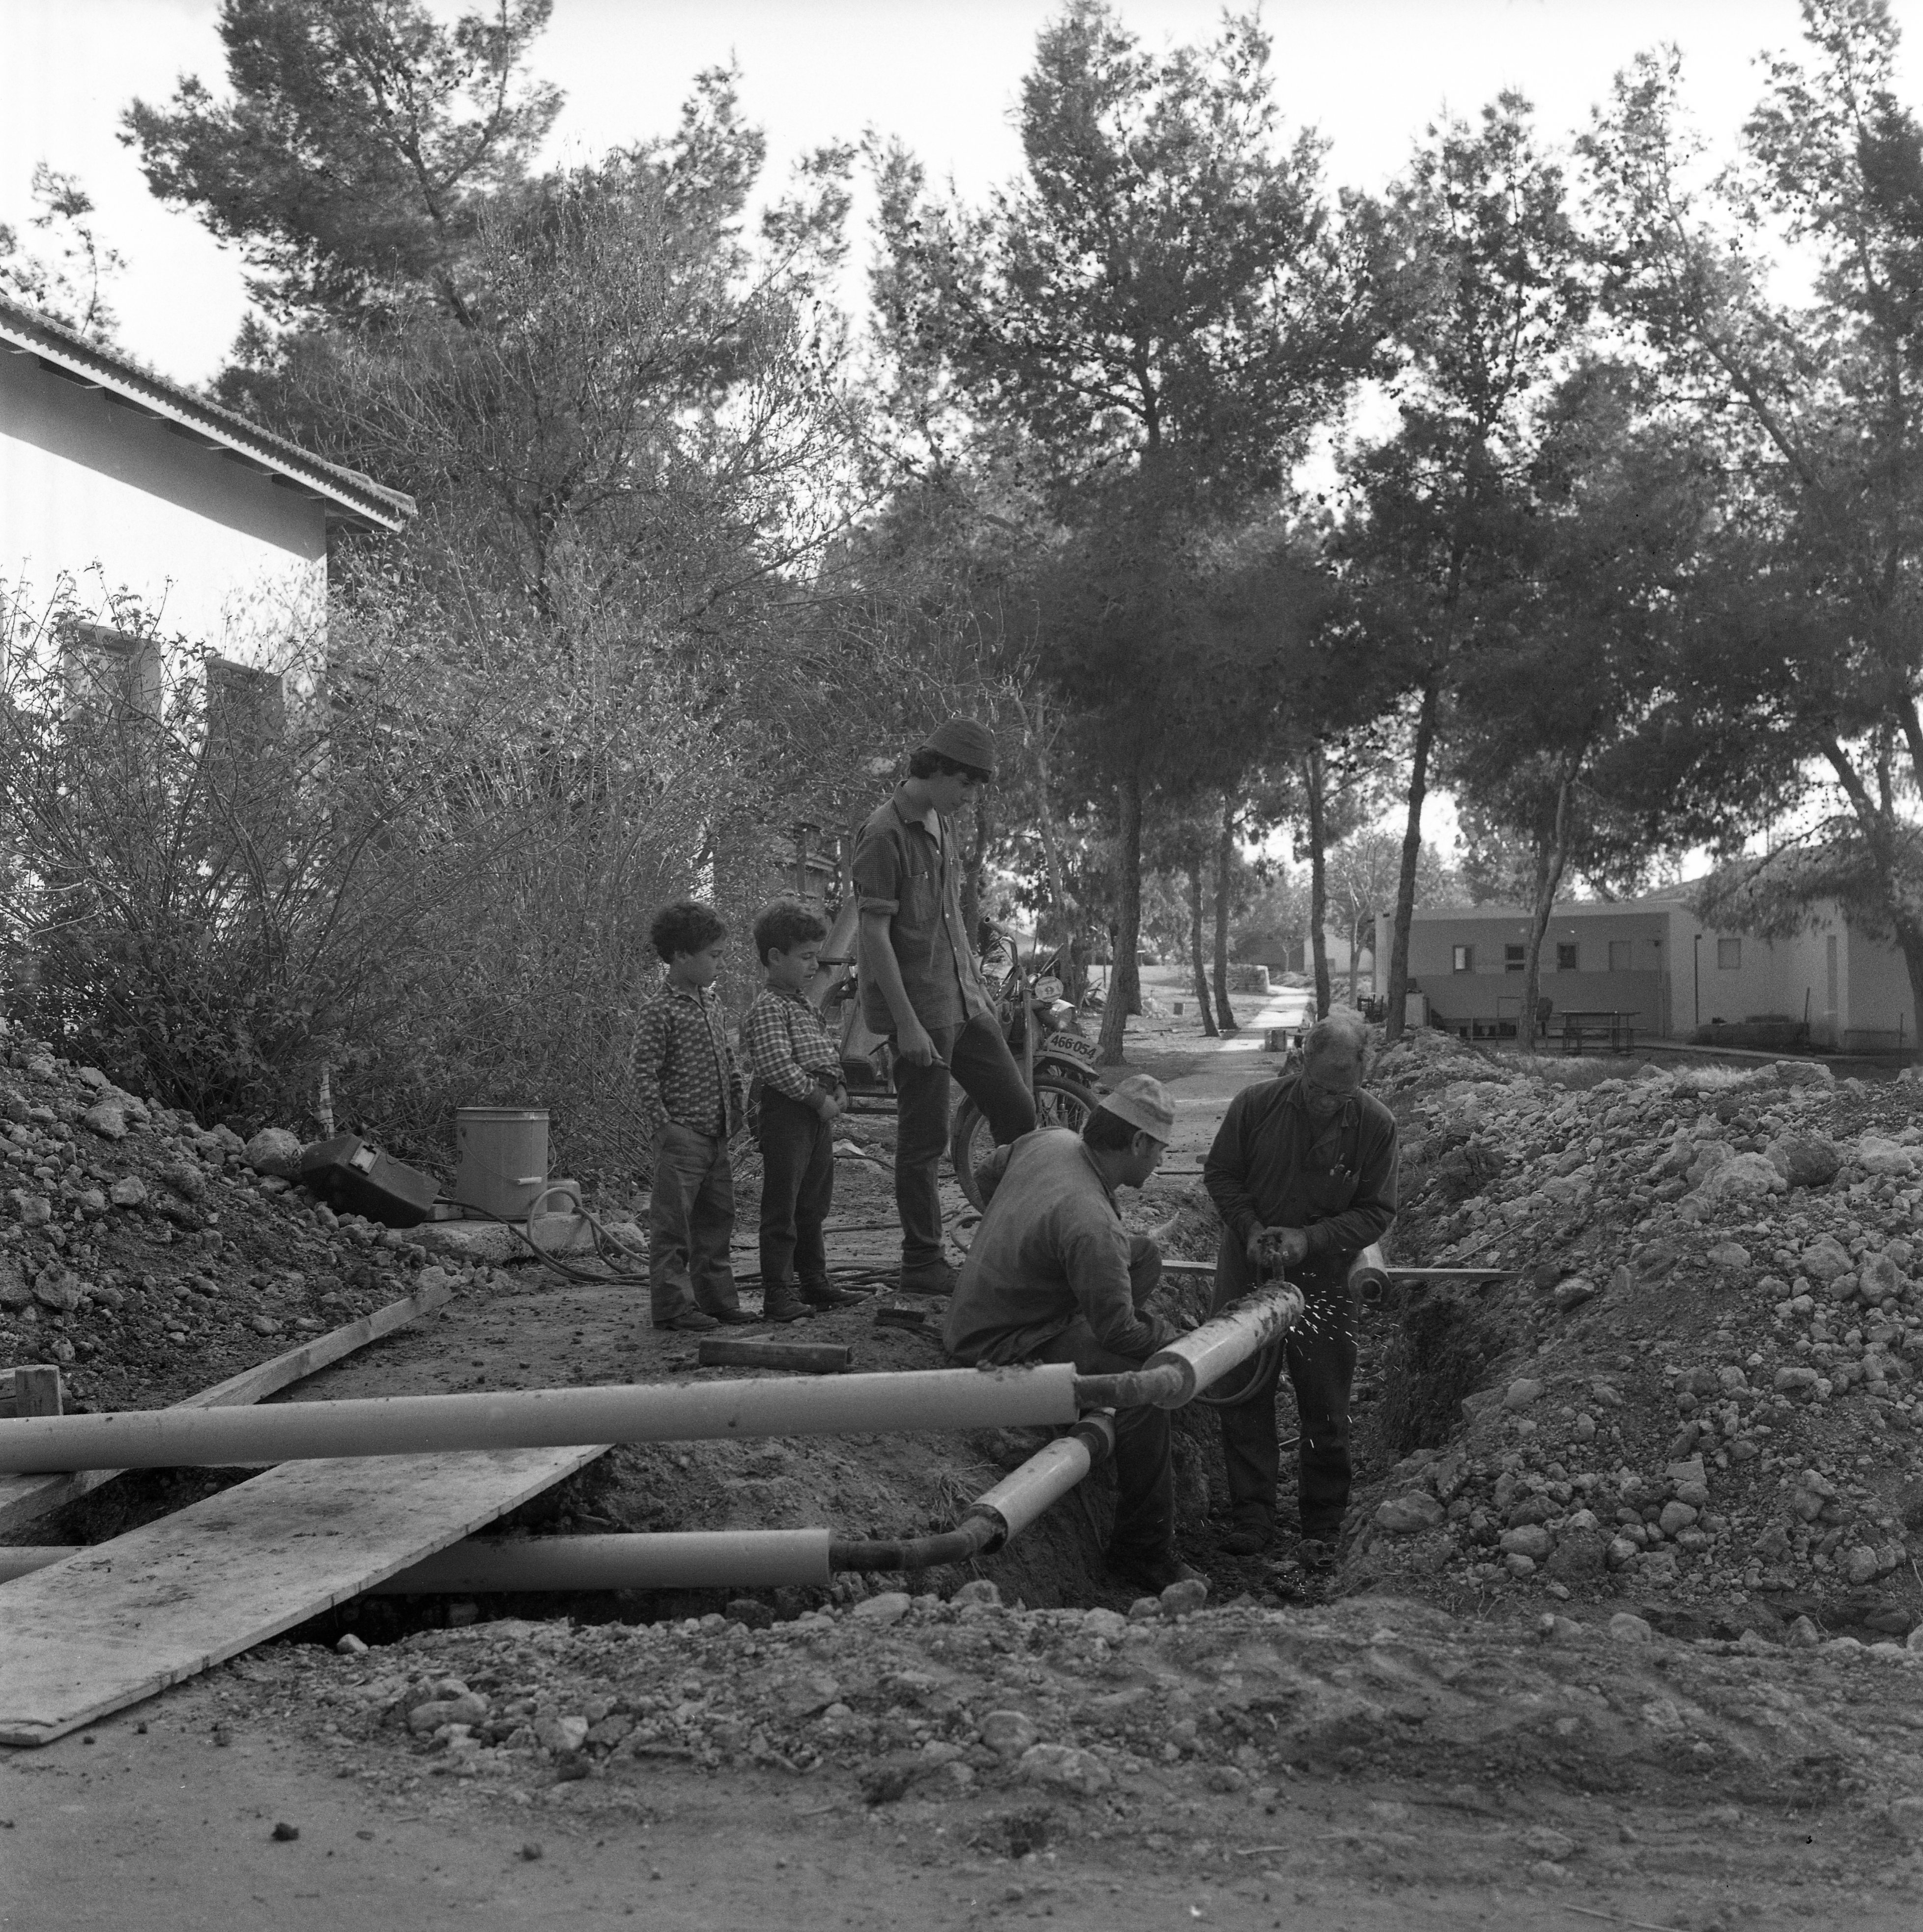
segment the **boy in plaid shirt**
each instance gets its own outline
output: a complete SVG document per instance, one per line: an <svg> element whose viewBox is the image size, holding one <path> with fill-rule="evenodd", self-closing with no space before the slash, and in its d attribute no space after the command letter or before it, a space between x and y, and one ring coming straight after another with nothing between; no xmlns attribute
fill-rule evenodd
<svg viewBox="0 0 1923 1932"><path fill-rule="evenodd" d="M745 1099L740 1073L727 1041L722 1009L712 988L727 928L710 906L686 900L664 907L652 923L650 940L668 970L664 980L640 1002L629 1070L645 1138L655 1160L650 1198L650 1312L656 1328L706 1331L722 1323L748 1324L758 1318L740 1306L728 1255L735 1210L728 1142L744 1118Z"/></svg>
<svg viewBox="0 0 1923 1932"><path fill-rule="evenodd" d="M832 1124L846 1104L837 1044L804 995L818 969L826 922L805 904L788 898L765 907L754 923L754 940L766 982L743 1022L742 1042L758 1103L756 1131L764 1168L758 1242L765 1320L788 1322L864 1298L829 1285L823 1227L832 1204L833 1180Z"/></svg>

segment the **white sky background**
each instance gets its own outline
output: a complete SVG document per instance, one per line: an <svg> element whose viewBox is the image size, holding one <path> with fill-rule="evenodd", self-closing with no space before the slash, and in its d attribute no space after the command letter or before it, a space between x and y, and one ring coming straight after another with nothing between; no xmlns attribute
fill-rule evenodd
<svg viewBox="0 0 1923 1932"><path fill-rule="evenodd" d="M906 139L938 180L950 176L971 200L1019 170L1013 115L1038 28L1057 9L1046 0L556 0L552 24L534 46L531 68L567 94L548 158L580 163L614 146L669 130L696 71L736 58L745 109L769 135L771 183L803 152L872 128ZM1534 100L1544 135L1563 140L1582 128L1616 71L1641 50L1671 40L1683 49L1687 100L1717 154L1726 154L1760 90L1756 55L1801 45L1796 0L1269 0L1264 9L1286 136L1307 123L1328 137L1330 181L1378 190L1400 169L1426 123L1444 110L1466 116L1510 85ZM136 95L162 104L185 73L224 88L215 0L0 0L0 219L22 229L33 212L28 182L38 160L78 176L98 203L100 238L126 256L128 268L110 291L126 348L162 373L193 384L211 377L224 361L245 310L242 263L187 214L168 212L149 195L133 153L116 139L122 110ZM1222 14L1218 0L1120 0L1126 24L1154 47L1211 38ZM1893 0L1916 74L1923 56L1923 0ZM1425 817L1430 837L1453 844L1454 812L1437 799ZM472 0L429 0L434 13L452 19Z"/></svg>

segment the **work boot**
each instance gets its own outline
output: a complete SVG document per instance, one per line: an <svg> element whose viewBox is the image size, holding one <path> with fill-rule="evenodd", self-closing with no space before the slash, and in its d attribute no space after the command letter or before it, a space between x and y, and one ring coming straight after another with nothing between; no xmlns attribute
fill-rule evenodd
<svg viewBox="0 0 1923 1932"><path fill-rule="evenodd" d="M946 1296L952 1294L956 1281L956 1271L944 1260L938 1258L911 1266L903 1265L899 1278L900 1292L923 1296Z"/></svg>
<svg viewBox="0 0 1923 1932"><path fill-rule="evenodd" d="M767 1322L783 1324L812 1318L814 1311L790 1290L784 1286L764 1290L762 1318Z"/></svg>
<svg viewBox="0 0 1923 1932"><path fill-rule="evenodd" d="M704 1332L713 1330L721 1324L716 1318L696 1308L691 1307L668 1319L656 1321L652 1324L656 1329L687 1332Z"/></svg>
<svg viewBox="0 0 1923 1932"><path fill-rule="evenodd" d="M1237 1518L1222 1537L1217 1546L1223 1555L1238 1557L1254 1556L1268 1549L1274 1540L1274 1525L1269 1520L1250 1516Z"/></svg>
<svg viewBox="0 0 1923 1932"><path fill-rule="evenodd" d="M762 1318L739 1306L711 1310L712 1318L717 1323L730 1325L753 1325Z"/></svg>
<svg viewBox="0 0 1923 1932"><path fill-rule="evenodd" d="M822 1310L854 1305L868 1299L867 1294L838 1288L826 1282L802 1283L800 1291L800 1300L812 1309Z"/></svg>
<svg viewBox="0 0 1923 1932"><path fill-rule="evenodd" d="M1106 1565L1112 1577L1148 1594L1156 1595L1177 1582L1202 1579L1203 1573L1182 1562L1172 1550L1146 1550L1111 1548L1106 1553Z"/></svg>

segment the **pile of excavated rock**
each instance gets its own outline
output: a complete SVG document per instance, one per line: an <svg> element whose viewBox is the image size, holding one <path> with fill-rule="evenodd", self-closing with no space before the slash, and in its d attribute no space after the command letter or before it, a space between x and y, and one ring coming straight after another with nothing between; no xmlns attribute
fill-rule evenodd
<svg viewBox="0 0 1923 1932"><path fill-rule="evenodd" d="M269 1127L248 1140L120 1089L97 1069L70 1065L40 1042L0 1030L0 1364L52 1361L62 1366L71 1408L142 1407L178 1399L419 1287L472 1276L458 1264L434 1272L415 1240L359 1219L337 1217L290 1181L302 1144L290 1132Z"/></svg>
<svg viewBox="0 0 1923 1932"><path fill-rule="evenodd" d="M1923 1620L1923 1410L1917 1400L1923 1329L1923 1244L1912 1245L1923 1187L1923 1133L1912 1118L1923 1091L1909 1078L1869 1087L1809 1061L1639 1072L1580 1090L1513 1060L1492 1061L1433 1034L1382 1054L1374 1082L1404 1121L1403 1209L1391 1245L1406 1264L1503 1267L1512 1278L1478 1294L1456 1294L1450 1315L1481 1347L1477 1385L1462 1391L1460 1429L1406 1456L1367 1496L1349 1578L1595 1598L1624 1596L1763 1628L1806 1616L1900 1636ZM1433 1340L1448 1327L1434 1308L1409 1328ZM1436 1366L1406 1352L1400 1372L1418 1382Z"/></svg>
<svg viewBox="0 0 1923 1932"><path fill-rule="evenodd" d="M1472 1811L1497 1785L1526 1788L1530 1801L1506 1861L1606 1861L1620 1850L1548 1831L1562 1797L1629 1789L1684 1812L1713 1798L1737 1826L1736 1805L1814 1804L1846 1792L1886 1807L1906 1837L1917 1828L1917 1731L1882 1724L1880 1698L1908 1698L1923 1658L1894 1643L1832 1640L1785 1678L1783 1651L1755 1637L1675 1644L1630 1613L1586 1624L1555 1613L1523 1622L1460 1619L1414 1602L1378 1598L1283 1610L1247 1604L1203 1610L1196 1583L1118 1612L1007 1607L980 1580L948 1600L890 1592L770 1626L758 1604L653 1626L502 1622L416 1634L390 1647L280 1646L236 1668L283 1716L342 1754L342 1769L398 1789L424 1775L475 1780L525 1802L574 1806L660 1793L664 1768L760 1770L808 1780L827 1798L851 1786L869 1805L934 1799L944 1822L966 1831L988 1806L1054 1802L1071 1810L1084 1836L1125 1831L1187 1858L1233 1858L1306 1777L1386 1775Z"/></svg>

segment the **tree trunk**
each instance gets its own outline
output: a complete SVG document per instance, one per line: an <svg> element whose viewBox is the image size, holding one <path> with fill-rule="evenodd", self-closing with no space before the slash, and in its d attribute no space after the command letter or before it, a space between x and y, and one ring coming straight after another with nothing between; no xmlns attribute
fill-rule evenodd
<svg viewBox="0 0 1923 1932"><path fill-rule="evenodd" d="M1358 982L1359 951L1360 916L1352 916L1349 926L1350 955L1348 970L1348 1004L1352 1009L1358 1005Z"/></svg>
<svg viewBox="0 0 1923 1932"><path fill-rule="evenodd" d="M1190 914L1190 947L1196 997L1205 1037L1218 1037L1218 1028L1210 1008L1204 937L1202 861L1197 854L1187 869Z"/></svg>
<svg viewBox="0 0 1923 1932"><path fill-rule="evenodd" d="M1131 769L1118 784L1118 911L1112 969L1098 1042L1097 1064L1104 1066L1120 1064L1124 1058L1126 1021L1131 1012L1138 1010L1139 980L1137 960L1140 934L1142 802L1139 776Z"/></svg>
<svg viewBox="0 0 1923 1932"><path fill-rule="evenodd" d="M1408 979L1409 933L1421 850L1421 816L1426 795L1428 765L1435 736L1439 694L1439 674L1432 668L1424 685L1413 742L1408 796L1408 812L1396 896L1388 986L1384 1040L1393 1042L1403 1034Z"/></svg>
<svg viewBox="0 0 1923 1932"><path fill-rule="evenodd" d="M1214 916L1214 958L1216 1016L1221 1034L1232 1035L1239 1030L1230 998L1228 982L1228 933L1234 854L1235 802L1232 794L1226 790L1216 845Z"/></svg>
<svg viewBox="0 0 1923 1932"><path fill-rule="evenodd" d="M1310 920L1316 1013L1318 1019L1327 1017L1330 1002L1330 978L1326 943L1327 895L1324 797L1324 766L1321 747L1312 748L1304 766L1310 844L1311 885Z"/></svg>
<svg viewBox="0 0 1923 1932"><path fill-rule="evenodd" d="M1519 1051L1532 1056L1537 1051L1535 1014L1540 996L1541 946L1567 862L1568 813L1574 784L1573 774L1565 776L1559 784L1552 829L1548 841L1539 844L1536 857L1534 904L1528 938L1522 1006L1517 1032Z"/></svg>

